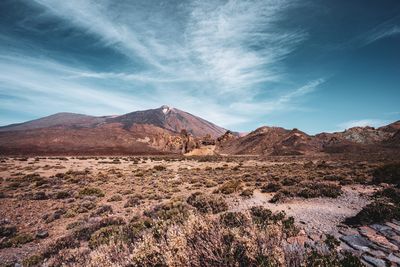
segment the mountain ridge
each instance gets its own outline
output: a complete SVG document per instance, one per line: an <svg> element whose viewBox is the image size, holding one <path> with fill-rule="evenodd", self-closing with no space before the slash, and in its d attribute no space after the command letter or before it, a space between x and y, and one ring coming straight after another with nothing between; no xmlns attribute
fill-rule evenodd
<svg viewBox="0 0 400 267"><path fill-rule="evenodd" d="M290 130L280 127L262 126L245 135L230 131L201 118L179 109L164 105L158 108L127 113L122 115L102 116L93 116L66 112L62 112L27 122L0 127L0 154L81 154L141 154L186 153L203 146L214 147L210 150L215 154L240 155L270 155L274 156L303 155L319 153L344 153L371 150L377 151L384 148L400 148L400 121L396 121L390 124L377 128L369 127L352 127L341 132L325 133L310 135L296 128Z"/></svg>

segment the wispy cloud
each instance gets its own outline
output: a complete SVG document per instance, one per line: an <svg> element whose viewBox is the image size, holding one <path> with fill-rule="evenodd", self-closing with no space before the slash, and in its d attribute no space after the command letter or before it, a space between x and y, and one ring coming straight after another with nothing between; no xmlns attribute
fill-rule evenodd
<svg viewBox="0 0 400 267"><path fill-rule="evenodd" d="M274 99L270 99L266 101L260 101L242 102L238 102L231 105L231 106L241 110L245 113L258 113L263 115L268 114L273 112L285 110L286 111L293 110L299 108L298 103L302 101L308 95L315 91L319 86L325 82L325 79L321 78L310 82L296 89L292 90L285 94L283 94Z"/></svg>
<svg viewBox="0 0 400 267"><path fill-rule="evenodd" d="M62 21L66 28L76 29L97 40L92 47L106 47L125 56L129 63L122 71L105 71L101 68L80 66L78 58L74 65L34 53L25 47L19 53L9 54L6 46L2 46L0 69L1 93L11 97L25 98L26 107L33 114L62 110L96 114L123 113L138 109L151 108L163 104L169 104L203 117L225 127L233 127L272 112L297 108L324 80L318 79L297 87L293 81L289 88L283 61L308 35L300 29L291 29L283 27L280 22L285 19L285 13L298 1L256 0L243 1L235 0L194 0L183 3L140 3L136 1L86 0L55 1L49 0L25 0L28 5L34 5L43 11L41 15L27 18L24 24L41 19ZM270 92L271 98L259 100L257 96L270 90L270 85L280 83L281 91ZM11 110L17 110L19 105L1 97L0 104Z"/></svg>
<svg viewBox="0 0 400 267"><path fill-rule="evenodd" d="M175 81L184 76L186 80L203 81L210 88L218 88L220 92L224 90L232 92L238 89L251 89L260 82L278 80L282 75L278 62L294 49L298 43L305 38L305 33L277 28L277 23L281 18L282 12L290 6L288 1L262 0L244 1L233 0L225 1L193 1L186 5L178 5L177 9L183 10L187 15L184 19L185 23L174 21L174 17L154 10L147 10L131 4L113 5L111 1L88 1L76 0L66 1L34 0L39 4L46 8L46 12L64 19L69 23L99 37L104 44L121 52L134 60L141 59L145 63L156 69L149 69L153 77L149 77L149 73L130 75L129 79L143 79L149 81L170 80ZM152 18L140 21L135 18L144 14Z"/></svg>
<svg viewBox="0 0 400 267"><path fill-rule="evenodd" d="M381 39L400 34L400 16L396 16L392 18L383 22L364 34L363 33L364 45L366 45L372 43Z"/></svg>
<svg viewBox="0 0 400 267"><path fill-rule="evenodd" d="M64 79L66 76L79 71L52 61L24 57L0 56L0 82L1 80L0 92L9 97L15 97L24 99L26 103L23 107L5 98L1 98L0 102L3 108L22 110L28 113L37 113L41 114L51 110L76 110L76 111L100 114L105 111L112 112L122 112L134 107L141 107L140 103L119 92L111 92L100 86L91 85L87 86L80 82Z"/></svg>
<svg viewBox="0 0 400 267"><path fill-rule="evenodd" d="M277 28L275 23L281 19L281 12L290 6L287 1L248 1L230 0L221 5L221 1L194 1L193 8L187 32L189 40L189 45L195 56L200 62L204 70L204 74L211 80L216 81L219 88L229 91L242 88L250 89L260 82L269 81L275 81L281 79L278 62L295 48L298 43L304 39L305 35L302 31L289 31Z"/></svg>

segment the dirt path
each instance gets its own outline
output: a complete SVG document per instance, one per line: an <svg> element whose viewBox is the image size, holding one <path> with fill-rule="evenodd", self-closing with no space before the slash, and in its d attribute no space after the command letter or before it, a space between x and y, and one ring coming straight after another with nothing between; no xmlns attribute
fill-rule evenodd
<svg viewBox="0 0 400 267"><path fill-rule="evenodd" d="M276 203L278 204L269 203L269 200L273 197L274 193L262 193L258 190L254 191L253 197L239 201L235 201L231 210L236 211L246 210L254 206L263 206L274 212L285 211L289 216L293 216L298 224L304 228L309 235L317 235L323 233L335 234L339 231L337 225L347 217L353 216L360 211L363 207L369 203L369 196L374 192L375 188L371 186L366 186L359 185L355 186L348 186L341 188L344 192L341 196L335 199L331 198L325 198L303 199L297 198L285 201L284 203Z"/></svg>

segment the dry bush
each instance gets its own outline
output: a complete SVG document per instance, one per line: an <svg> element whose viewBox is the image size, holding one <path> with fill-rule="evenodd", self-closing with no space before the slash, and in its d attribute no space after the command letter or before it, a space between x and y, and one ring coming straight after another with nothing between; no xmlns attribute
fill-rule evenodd
<svg viewBox="0 0 400 267"><path fill-rule="evenodd" d="M393 163L391 164L387 164L378 168L374 170L373 174L373 178L372 182L377 184L381 183L385 183L394 184L398 186L396 187L400 187L400 163Z"/></svg>
<svg viewBox="0 0 400 267"><path fill-rule="evenodd" d="M283 240L282 225L272 225L262 229L253 224L251 218L248 214L240 214L243 221L244 232L239 232L224 223L220 223L225 219L214 218L191 214L184 222L172 224L157 235L150 229L144 231L141 237L135 242L126 242L121 238L117 239L110 237L121 235L117 227L102 228L93 234L88 244L94 249L89 251L77 250L76 248L64 250L46 262L51 266L68 262L70 266L276 266L284 263L284 252L280 246Z"/></svg>
<svg viewBox="0 0 400 267"><path fill-rule="evenodd" d="M187 198L187 203L196 208L199 212L204 213L213 213L215 214L224 211L228 209L228 207L225 201L222 197L220 197L213 195L206 195L199 192L196 192Z"/></svg>
<svg viewBox="0 0 400 267"><path fill-rule="evenodd" d="M361 210L356 216L346 219L345 222L350 225L367 225L375 223L381 223L393 220L394 219L400 220L400 211L398 206L378 201L377 201L368 205Z"/></svg>
<svg viewBox="0 0 400 267"><path fill-rule="evenodd" d="M92 187L87 187L83 189L79 192L80 197L81 196L89 196L104 197L104 195L105 195L101 189Z"/></svg>
<svg viewBox="0 0 400 267"><path fill-rule="evenodd" d="M261 188L261 192L266 193L270 193L279 191L282 187L280 183L272 182L271 182L267 184L262 187Z"/></svg>
<svg viewBox="0 0 400 267"><path fill-rule="evenodd" d="M216 191L215 189L215 193L231 194L237 192L242 189L242 184L240 180L230 180L221 185Z"/></svg>
<svg viewBox="0 0 400 267"><path fill-rule="evenodd" d="M274 196L269 202L274 203L285 200L286 198L295 197L311 198L324 197L336 198L342 194L341 186L331 183L325 183L321 182L313 183L309 182L307 183L303 183L295 186L289 187L285 187L277 192Z"/></svg>
<svg viewBox="0 0 400 267"><path fill-rule="evenodd" d="M286 238L296 233L287 230L293 226L293 221L281 213L275 214L258 206L249 212L228 213L217 216L201 215L190 212L185 220L172 222L164 227L154 231L163 220L156 219L152 222L147 222L141 217L134 217L128 225L107 225L92 232L89 241L89 249L78 247L73 243L68 246L64 243L71 240L65 240L57 246L57 254L53 254L46 262L47 266L58 266L62 265L75 266L191 266L284 266L361 266L354 256L348 255L341 256L336 251L337 243L327 238L321 245L319 249L299 245L293 246L286 242ZM156 216L153 218L160 218L164 216ZM171 209L177 206L172 205Z"/></svg>

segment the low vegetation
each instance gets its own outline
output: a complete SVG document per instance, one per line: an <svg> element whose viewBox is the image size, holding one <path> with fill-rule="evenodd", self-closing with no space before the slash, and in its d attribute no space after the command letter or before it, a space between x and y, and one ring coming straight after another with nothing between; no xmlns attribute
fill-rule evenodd
<svg viewBox="0 0 400 267"><path fill-rule="evenodd" d="M372 221L385 221L398 216L399 190L394 179L385 180L374 173L375 164L355 167L347 162L304 162L295 158L279 159L267 159L213 156L191 158L155 157L69 157L65 159L47 158L29 158L25 161L6 159L1 167L0 190L0 214L5 218L0 218L0 257L4 256L11 267L16 263L26 266L41 266L45 261L48 266L169 266L359 266L356 258L350 255L338 253L335 239L322 235L321 241L304 244L297 241L308 237L304 232L304 224L282 212L273 212L265 207L276 206L266 202L273 194L272 202L285 202L289 197L301 202L305 198L335 198L343 194L342 187L346 184L386 183L385 188L375 194L373 203L352 222L356 224L366 224Z"/></svg>
<svg viewBox="0 0 400 267"><path fill-rule="evenodd" d="M367 225L377 223L382 223L394 220L392 219L400 220L400 189L399 185L400 177L400 164L389 164L380 167L374 170L372 182L375 183L387 183L390 185L374 194L374 201L366 206L357 214L353 217L347 218L344 222L350 225Z"/></svg>
<svg viewBox="0 0 400 267"><path fill-rule="evenodd" d="M310 182L306 183L301 183L295 186L284 187L277 192L271 200L270 202L274 203L279 202L291 197L313 198L322 197L336 198L342 194L343 192L340 185L332 184L334 183L319 182L313 183Z"/></svg>
<svg viewBox="0 0 400 267"><path fill-rule="evenodd" d="M357 263L357 259L349 255L340 255L336 252L335 247L324 242L315 245L321 249L306 247L287 248L283 245L287 237L295 236L298 232L292 220L281 213L274 214L270 211L259 207L248 212L228 212L216 217L205 216L192 211L188 211L183 203L168 204L170 205L157 207L145 213L145 217L135 217L129 222L125 224L105 224L99 229L90 228L89 235L84 239L89 241L89 249L82 248L67 237L63 238L54 246L52 251L35 257L31 261L40 262L45 255L50 256L46 262L48 266L57 266L67 262L72 265L87 266L232 266L275 266L288 265L295 262L305 266L362 266L360 265L342 265L346 261L353 261ZM322 262L331 263L328 265L317 265ZM177 214L180 219L175 221ZM166 220L171 223L165 224Z"/></svg>

